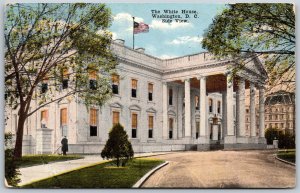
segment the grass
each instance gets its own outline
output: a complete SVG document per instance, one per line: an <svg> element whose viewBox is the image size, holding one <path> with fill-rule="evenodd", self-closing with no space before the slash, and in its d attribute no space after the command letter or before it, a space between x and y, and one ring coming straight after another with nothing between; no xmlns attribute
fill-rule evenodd
<svg viewBox="0 0 300 193"><path fill-rule="evenodd" d="M68 155L64 156L60 155L24 155L26 156L22 156L22 158L16 161L17 166L20 167L25 167L37 165L47 164L50 162L66 161L67 160L82 159L83 157L84 156L76 155Z"/></svg>
<svg viewBox="0 0 300 193"><path fill-rule="evenodd" d="M20 188L130 188L143 176L150 170L163 162L162 160L157 160L144 158L142 159L134 159L128 162L126 166L118 168L111 162L102 163L97 165L73 171L43 180L26 185Z"/></svg>
<svg viewBox="0 0 300 193"><path fill-rule="evenodd" d="M277 156L281 159L294 163L296 162L296 153L295 149L289 149L285 150L279 150L279 153L278 151Z"/></svg>

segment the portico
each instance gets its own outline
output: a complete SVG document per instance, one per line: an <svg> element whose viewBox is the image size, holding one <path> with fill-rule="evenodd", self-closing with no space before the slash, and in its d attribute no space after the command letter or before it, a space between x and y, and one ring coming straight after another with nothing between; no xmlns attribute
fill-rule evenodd
<svg viewBox="0 0 300 193"><path fill-rule="evenodd" d="M229 62L224 62L218 65L207 65L206 73L195 74L196 68L179 72L167 73L164 78L163 89L163 113L163 130L165 143L171 140L184 140L188 148L197 146L197 150L210 150L215 144L219 145L221 149L256 149L265 147L264 132L264 86L265 77L257 74L254 69L250 70L249 66L234 75L227 68L233 65ZM167 135L169 129L169 113L171 109L175 109L177 113L174 121L178 122L176 130L178 134L171 139ZM245 116L245 93L248 88L250 91L250 112L251 116L250 121L251 123L250 132L246 131ZM185 97L178 97L176 105L168 103L169 94L169 90L176 88L178 91L177 95ZM255 91L259 89L259 124L258 128L256 127L255 98ZM210 95L218 95L217 100L212 100Z"/></svg>

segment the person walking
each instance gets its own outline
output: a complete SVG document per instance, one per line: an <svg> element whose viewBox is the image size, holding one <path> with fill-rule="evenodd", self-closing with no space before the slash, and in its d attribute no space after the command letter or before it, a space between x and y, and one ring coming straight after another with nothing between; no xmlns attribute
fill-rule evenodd
<svg viewBox="0 0 300 193"><path fill-rule="evenodd" d="M62 148L63 155L66 155L66 152L68 152L68 140L65 135L64 138L61 140Z"/></svg>

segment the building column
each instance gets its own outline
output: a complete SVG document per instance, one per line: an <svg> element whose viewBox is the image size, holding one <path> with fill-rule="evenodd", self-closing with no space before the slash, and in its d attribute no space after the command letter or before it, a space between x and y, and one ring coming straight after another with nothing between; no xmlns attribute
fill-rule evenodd
<svg viewBox="0 0 300 193"><path fill-rule="evenodd" d="M265 116L264 111L265 113L264 104L265 99L264 96L265 92L264 87L260 86L262 87L259 87L259 136L260 140L259 138L259 143L266 143L265 134L265 130L264 132L265 126Z"/></svg>
<svg viewBox="0 0 300 193"><path fill-rule="evenodd" d="M256 137L256 121L255 104L255 87L254 83L251 82L250 85L250 133L251 137Z"/></svg>
<svg viewBox="0 0 300 193"><path fill-rule="evenodd" d="M236 103L237 101L236 108L237 112L236 113L237 116L236 119L238 123L237 128L237 136L240 137L244 137L246 136L245 123L245 80L242 78L239 79L237 94L236 97L237 98Z"/></svg>
<svg viewBox="0 0 300 193"><path fill-rule="evenodd" d="M227 137L227 132L226 127L227 123L226 122L226 98L227 98L226 96L226 92L223 92L222 95L222 138L223 140L226 135Z"/></svg>
<svg viewBox="0 0 300 193"><path fill-rule="evenodd" d="M167 87L167 82L163 82L162 86L163 102L162 100L163 110L162 116L163 120L163 139L168 139L168 102L167 97L168 99L167 94L168 96L167 90L168 92Z"/></svg>
<svg viewBox="0 0 300 193"><path fill-rule="evenodd" d="M177 116L178 120L177 121L178 134L178 138L182 138L183 136L182 121L183 105L183 91L182 87L179 86L178 89L178 96L177 100L178 99L177 103L178 107Z"/></svg>
<svg viewBox="0 0 300 193"><path fill-rule="evenodd" d="M191 109L190 92L190 79L186 79L184 80L185 84L185 137L191 137Z"/></svg>
<svg viewBox="0 0 300 193"><path fill-rule="evenodd" d="M234 119L233 98L233 80L229 80L231 79L231 74L227 73L229 74L226 74L227 78L226 95L226 125L227 135L224 140L224 143L228 144L232 144L236 143L236 138L234 128Z"/></svg>
<svg viewBox="0 0 300 193"><path fill-rule="evenodd" d="M200 82L200 92L199 96L200 104L200 131L199 135L200 141L201 143L205 143L209 141L206 141L209 139L207 135L207 122L208 116L207 105L206 88L206 78L205 76L201 76L200 78L199 76Z"/></svg>

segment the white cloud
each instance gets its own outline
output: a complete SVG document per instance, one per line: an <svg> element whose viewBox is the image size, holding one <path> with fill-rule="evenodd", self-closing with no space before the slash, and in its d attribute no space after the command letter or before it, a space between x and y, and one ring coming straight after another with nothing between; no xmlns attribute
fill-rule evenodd
<svg viewBox="0 0 300 193"><path fill-rule="evenodd" d="M151 24L150 25L151 28L161 30L171 30L181 28L191 28L194 26L190 23L179 23L175 22L169 23L163 23L162 21L158 20L152 20Z"/></svg>
<svg viewBox="0 0 300 193"><path fill-rule="evenodd" d="M132 15L131 15L128 13L117 13L119 14L115 15L113 19L114 19L114 22L129 22L127 21L133 22L133 20ZM144 21L143 18L137 17L135 17L135 21L138 22L142 22Z"/></svg>
<svg viewBox="0 0 300 193"><path fill-rule="evenodd" d="M117 33L113 32L111 32L112 34L112 39L114 40L118 38L118 37Z"/></svg>
<svg viewBox="0 0 300 193"><path fill-rule="evenodd" d="M179 45L193 43L201 43L201 42L203 38L204 37L192 36L180 36L182 37L177 37L177 38L172 40L168 42L165 43L169 44L174 45Z"/></svg>
<svg viewBox="0 0 300 193"><path fill-rule="evenodd" d="M165 59L175 58L179 56L174 55L162 54L164 55L158 56L158 58Z"/></svg>

